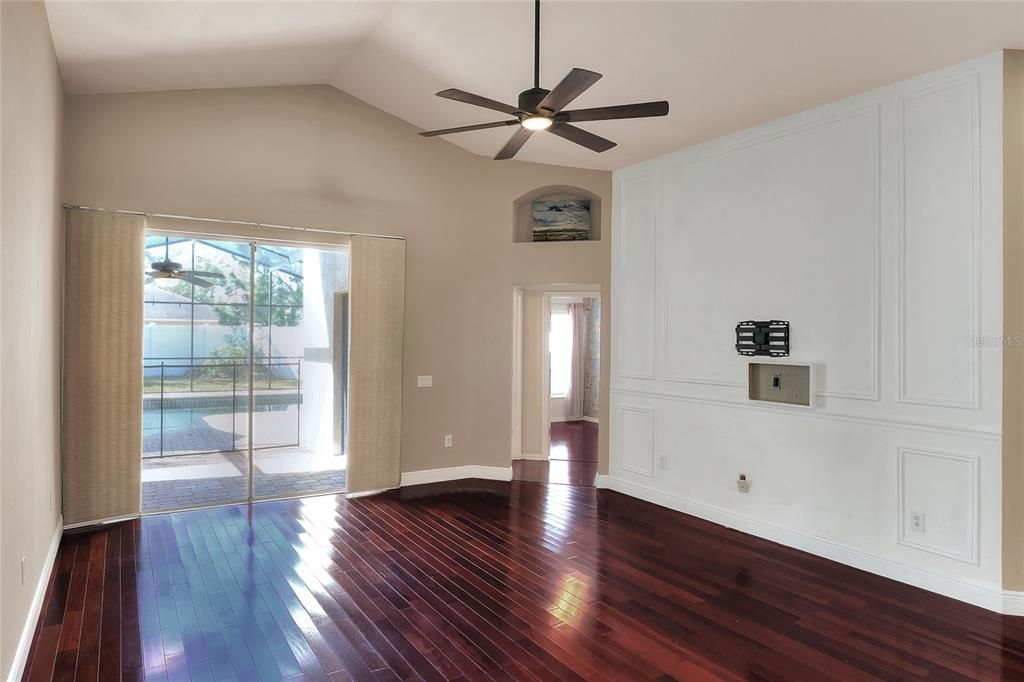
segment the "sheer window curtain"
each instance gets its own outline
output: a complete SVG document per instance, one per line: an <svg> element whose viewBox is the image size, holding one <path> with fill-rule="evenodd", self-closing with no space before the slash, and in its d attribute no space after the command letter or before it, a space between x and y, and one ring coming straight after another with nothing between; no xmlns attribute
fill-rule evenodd
<svg viewBox="0 0 1024 682"><path fill-rule="evenodd" d="M573 419L583 418L584 409L585 377L586 314L584 305L580 303L571 303L567 305L572 331L572 345L569 388L566 398L566 417Z"/></svg>

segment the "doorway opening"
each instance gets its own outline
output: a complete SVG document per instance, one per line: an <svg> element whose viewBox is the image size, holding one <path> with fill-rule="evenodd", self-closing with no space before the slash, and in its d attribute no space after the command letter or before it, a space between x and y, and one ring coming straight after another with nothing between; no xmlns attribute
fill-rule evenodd
<svg viewBox="0 0 1024 682"><path fill-rule="evenodd" d="M146 237L144 304L144 345L142 511L150 513L345 490L345 467L349 260L347 249L215 239L152 233Z"/></svg>
<svg viewBox="0 0 1024 682"><path fill-rule="evenodd" d="M517 287L514 292L513 393L512 463L514 479L593 486L598 464L598 438L600 427L600 334L601 302L600 287L578 285L570 287Z"/></svg>

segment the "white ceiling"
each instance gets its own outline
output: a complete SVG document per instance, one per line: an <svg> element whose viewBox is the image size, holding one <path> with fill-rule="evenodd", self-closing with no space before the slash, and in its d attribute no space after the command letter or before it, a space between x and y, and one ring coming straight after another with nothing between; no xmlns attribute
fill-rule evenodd
<svg viewBox="0 0 1024 682"><path fill-rule="evenodd" d="M580 126L620 144L600 156L549 134L534 135L517 159L601 169L614 169L807 108L1002 48L1024 49L1024 1L983 3L979 2L593 2L546 0L543 9L541 85L550 88L574 65L603 73L605 77L573 104L578 108L667 98L673 108L668 118L587 123ZM434 97L438 90L455 87L514 104L518 92L532 85L532 1L504 2L108 2L48 0L47 8L64 84L68 93L87 93L328 83L425 130L503 119L502 114ZM445 138L475 153L493 156L511 133L501 128Z"/></svg>

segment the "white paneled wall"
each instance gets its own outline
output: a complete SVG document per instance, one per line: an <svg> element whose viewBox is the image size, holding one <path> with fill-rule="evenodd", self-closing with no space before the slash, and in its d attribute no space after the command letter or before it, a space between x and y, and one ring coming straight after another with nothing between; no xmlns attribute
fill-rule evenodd
<svg viewBox="0 0 1024 682"><path fill-rule="evenodd" d="M1001 484L1002 134L1002 55L996 54L799 114L614 173L611 441L609 487L985 606L999 609ZM814 409L754 404L746 399L746 359L734 352L734 326L745 319L788 319L792 326L791 362L815 364L818 400ZM751 480L750 493L739 493L735 481L741 472Z"/></svg>

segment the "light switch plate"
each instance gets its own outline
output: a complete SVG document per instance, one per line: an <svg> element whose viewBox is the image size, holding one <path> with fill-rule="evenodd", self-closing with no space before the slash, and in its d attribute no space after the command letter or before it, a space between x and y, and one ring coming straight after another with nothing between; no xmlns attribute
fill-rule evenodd
<svg viewBox="0 0 1024 682"><path fill-rule="evenodd" d="M432 375L417 375L417 387L432 387Z"/></svg>

